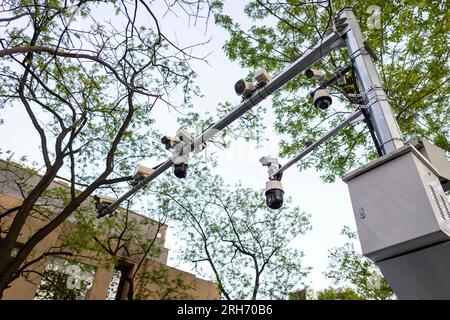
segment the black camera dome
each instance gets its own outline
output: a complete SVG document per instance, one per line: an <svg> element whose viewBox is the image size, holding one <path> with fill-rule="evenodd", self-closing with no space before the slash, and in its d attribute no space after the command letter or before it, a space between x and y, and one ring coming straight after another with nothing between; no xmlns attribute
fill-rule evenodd
<svg viewBox="0 0 450 320"><path fill-rule="evenodd" d="M176 177L180 178L184 178L187 176L187 172L188 166L187 164L182 163L180 164L175 164L174 167L174 173Z"/></svg>
<svg viewBox="0 0 450 320"><path fill-rule="evenodd" d="M284 195L284 191L279 189L271 189L266 191L265 196L266 194L266 203L269 208L274 209L279 209L283 204Z"/></svg>

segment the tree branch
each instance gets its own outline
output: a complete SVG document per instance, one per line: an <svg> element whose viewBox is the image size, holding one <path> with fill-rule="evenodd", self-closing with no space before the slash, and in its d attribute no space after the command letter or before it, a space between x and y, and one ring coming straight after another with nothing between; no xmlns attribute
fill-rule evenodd
<svg viewBox="0 0 450 320"><path fill-rule="evenodd" d="M85 59L89 60L94 61L102 65L113 73L116 78L130 90L137 93L156 98L161 96L158 94L154 94L137 89L132 86L120 77L119 73L110 64L96 56L80 53L73 53L56 50L52 48L41 46L26 46L22 47L16 47L0 50L0 57L18 54L18 53L43 52L48 53L59 56L71 58L81 59Z"/></svg>

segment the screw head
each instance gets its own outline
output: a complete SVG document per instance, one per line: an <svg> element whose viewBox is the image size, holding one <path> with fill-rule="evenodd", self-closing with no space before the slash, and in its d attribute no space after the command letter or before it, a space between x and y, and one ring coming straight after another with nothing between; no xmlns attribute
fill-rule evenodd
<svg viewBox="0 0 450 320"><path fill-rule="evenodd" d="M364 208L360 207L362 208L359 208L359 211L361 219L364 219L365 217L365 213Z"/></svg>

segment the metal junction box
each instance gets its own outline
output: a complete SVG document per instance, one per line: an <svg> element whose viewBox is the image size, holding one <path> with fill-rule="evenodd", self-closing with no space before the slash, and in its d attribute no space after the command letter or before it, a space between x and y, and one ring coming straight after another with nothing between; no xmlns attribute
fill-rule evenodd
<svg viewBox="0 0 450 320"><path fill-rule="evenodd" d="M364 255L375 261L378 261L448 240L450 240L450 205L441 185L436 169L415 149L409 146L405 146L390 154L382 157L346 175L343 180L348 184L359 235Z"/></svg>
<svg viewBox="0 0 450 320"><path fill-rule="evenodd" d="M399 298L404 299L437 298L450 299L450 204L442 186L449 182L444 176L449 165L443 153L441 158L434 146L430 147L424 141L416 145L420 151L411 145L407 145L364 166L346 175L343 179L348 185L362 250L364 255L375 261ZM441 160L435 166L436 156Z"/></svg>

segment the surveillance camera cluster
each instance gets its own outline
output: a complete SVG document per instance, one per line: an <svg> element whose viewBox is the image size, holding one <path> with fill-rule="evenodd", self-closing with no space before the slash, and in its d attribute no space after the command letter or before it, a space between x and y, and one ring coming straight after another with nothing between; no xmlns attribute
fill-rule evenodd
<svg viewBox="0 0 450 320"><path fill-rule="evenodd" d="M195 147L195 150L192 149L194 138L188 131L181 127L176 133L175 137L164 136L160 141L165 145L166 149L173 149L173 158L174 172L175 176L181 179L186 177L188 168L189 155L191 151L199 152L205 148L205 143Z"/></svg>
<svg viewBox="0 0 450 320"><path fill-rule="evenodd" d="M126 199L150 182L164 171L173 166L174 175L178 178L182 179L186 177L188 168L189 154L192 152L198 153L206 147L205 141L212 137L216 133L238 118L241 114L245 113L249 108L245 105L241 105L237 108L237 112L232 112L202 133L200 139L195 139L188 131L183 128L179 128L176 133L175 137L167 136L161 137L161 142L167 150L172 150L173 157L154 168L147 168L142 165L138 165L130 183L132 189L128 191L118 199L104 200L105 196L95 196L96 208L98 213L97 218L114 213L114 210ZM237 94L243 96L245 100L256 90L263 87L269 83L272 78L266 70L262 69L255 75L256 85L252 83L241 80L236 83L235 88Z"/></svg>
<svg viewBox="0 0 450 320"><path fill-rule="evenodd" d="M330 94L328 90L325 88L318 88L313 92L312 97L313 95L314 106L320 110L326 110L330 107L332 103L332 99Z"/></svg>
<svg viewBox="0 0 450 320"><path fill-rule="evenodd" d="M360 117L361 111L358 105L355 111L342 122L322 137L315 141L309 140L305 142L305 149L283 166L278 163L278 159L270 156L262 157L260 160L261 164L268 167L269 180L266 184L266 191L265 193L267 206L272 209L279 209L283 204L284 191L281 183L282 173L287 169L312 151L340 130ZM305 72L305 76L310 79L314 79L319 81L319 87L311 93L313 100L314 106L320 110L324 110L328 109L332 102L332 100L327 87L336 82L338 86L346 85L345 74L352 70L353 66L349 66L344 68L340 67L336 69L335 73L331 77L327 77L323 71L308 68Z"/></svg>
<svg viewBox="0 0 450 320"><path fill-rule="evenodd" d="M167 150L172 150L173 155L170 165L173 165L174 175L178 178L182 179L186 177L189 164L189 155L191 151L198 152L205 148L205 142L195 147L194 143L195 139L188 131L183 128L179 128L176 133L175 137L167 136L162 136L161 141ZM266 183L265 195L267 206L272 209L279 209L283 205L284 199L284 190L281 181L283 171L292 164L288 163L283 169L276 157L267 156L260 159L261 164L268 167L269 180ZM345 84L345 74L351 70L351 66L344 68L338 68L331 77L327 77L323 71L312 69L305 70L306 77L310 79L314 79L319 81L319 88L312 92L313 102L315 107L321 110L325 110L331 105L332 101L331 97L327 89L328 86L335 82L339 85ZM241 79L236 83L234 87L237 94L243 97L244 100L249 98L256 90L262 88L268 84L272 79L269 73L264 69L260 69L255 76L256 84ZM146 180L150 180L149 176L153 175L156 168L148 168L142 165L137 165L132 181L130 183L136 190ZM114 199L104 200L97 200L96 206L100 216L110 213ZM311 140L306 146L307 150L314 144Z"/></svg>
<svg viewBox="0 0 450 320"><path fill-rule="evenodd" d="M305 72L305 76L310 79L314 79L319 81L319 88L310 93L315 107L322 111L326 110L330 107L332 103L332 99L328 89L326 88L335 82L339 86L343 86L347 84L345 74L349 72L352 68L352 66L344 67L338 67L332 77L326 77L325 73L322 71L314 69L307 69Z"/></svg>
<svg viewBox="0 0 450 320"><path fill-rule="evenodd" d="M173 165L173 170L176 177L181 179L186 178L189 165L189 156L191 152L198 152L204 149L206 145L203 142L199 145L195 145L197 140L184 128L179 128L176 133L175 137L165 136L161 137L161 142L167 150L171 150L173 155L170 161L167 161L164 168L149 168L139 164L136 168L133 178L130 183L133 188L128 194L136 191L166 169ZM261 165L268 167L269 180L266 183L265 195L267 206L272 209L279 209L283 205L284 199L284 190L281 182L282 172L296 162L297 158L293 159L283 167L279 163L277 158L269 156L260 158ZM327 87L336 81L339 86L345 84L345 74L350 71L352 66L344 68L338 68L331 77L327 77L323 71L312 69L306 70L305 74L307 78L314 79L319 81L319 88L312 92L313 102L315 107L321 110L325 110L331 105L332 100ZM234 87L237 94L243 97L244 100L249 98L255 91L264 87L273 79L265 69L261 69L255 76L256 84L246 81L242 79L237 82ZM98 217L114 212L114 208L123 200L107 199L103 196L96 199L96 207L99 213ZM304 155L308 153L320 143L309 141L306 146L307 151ZM214 127L209 130L217 130ZM200 140L203 141L203 134ZM121 199L127 197L123 195Z"/></svg>
<svg viewBox="0 0 450 320"><path fill-rule="evenodd" d="M98 200L97 202L99 213L103 215L111 213L124 201L164 172L172 167L177 178L185 178L187 174L190 153L201 151L205 146L204 142L210 139L216 134L228 126L253 107L282 87L300 73L305 71L305 77L318 81L318 88L310 93L315 108L323 111L328 109L332 103L332 99L328 87L334 84L341 86L347 85L346 74L354 69L361 69L357 75L363 72L367 73L365 65L361 63L362 55L355 55L361 46L357 46L359 37L345 37L347 32L358 33L358 29L351 29L346 17L339 17L334 23L333 31L318 44L311 48L274 78L265 69L261 69L255 74L254 81L248 81L241 79L235 83L234 88L237 95L242 96L241 103L198 136L194 138L189 132L182 128L178 130L175 137L166 136L162 137L161 141L167 149L172 151L173 156L153 169L141 166L137 168L131 184L132 188L121 196L114 203ZM275 157L264 157L260 159L261 164L268 167L269 178L266 184L266 203L270 209L279 209L283 204L284 191L281 183L282 173L288 168L319 146L341 129L358 119L367 106L362 105L366 102L361 100L361 105L353 103L356 110L343 121L321 138L313 142L308 142L302 152L282 166ZM352 53L349 66L337 68L330 76L321 71L314 69L305 70L334 50L341 48L347 48ZM353 76L353 84L357 86L355 74ZM370 118L365 116L366 123L370 124ZM342 14L351 14L344 10ZM357 87L354 91L358 93ZM369 127L371 134L373 130Z"/></svg>
<svg viewBox="0 0 450 320"><path fill-rule="evenodd" d="M134 186L138 184L141 181L150 175L154 173L155 169L143 166L144 165L138 164L135 169L134 175L132 181L131 179L130 185Z"/></svg>
<svg viewBox="0 0 450 320"><path fill-rule="evenodd" d="M314 106L320 110L326 110L332 103L332 99L330 94L326 87L321 84L326 77L324 71L313 69L307 69L305 72L305 76L310 79L319 80L320 87L310 93L310 94L313 99Z"/></svg>

